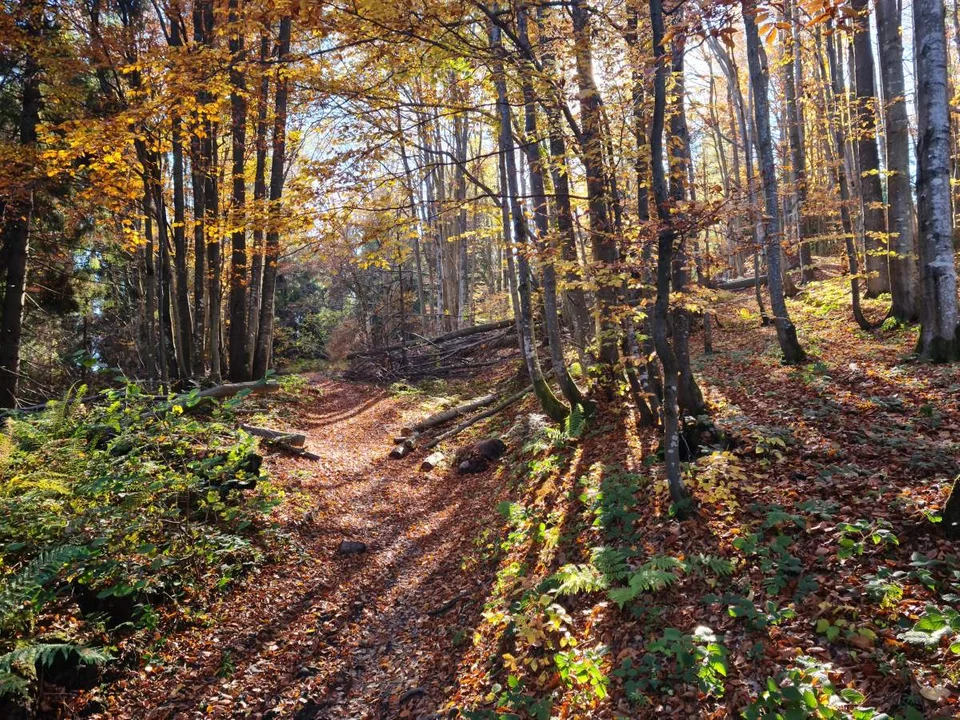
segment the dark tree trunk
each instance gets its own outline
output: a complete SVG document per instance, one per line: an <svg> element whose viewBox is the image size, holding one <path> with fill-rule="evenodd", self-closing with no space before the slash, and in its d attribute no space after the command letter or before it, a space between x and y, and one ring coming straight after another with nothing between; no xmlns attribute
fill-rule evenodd
<svg viewBox="0 0 960 720"><path fill-rule="evenodd" d="M532 79L532 70L526 63L520 68L524 108L524 136L522 149L527 161L530 180L530 188L541 269L544 310L544 324L550 351L551 364L561 390L571 407L584 402L583 395L568 371L564 355L559 320L556 271L553 259L553 249L549 247L549 220L542 159L537 122L536 99ZM517 22L519 38L522 43L529 45L526 8L519 8Z"/></svg>
<svg viewBox="0 0 960 720"><path fill-rule="evenodd" d="M31 227L33 217L35 188L29 179L23 187L15 188L13 196L4 198L3 248L7 266L2 309L0 316L0 407L15 407L20 373L20 353ZM32 54L35 48L28 48L22 71L22 97L19 122L19 144L28 150L37 146L37 130L42 99L40 89L41 69ZM32 40L38 40L42 36L43 4L32 0L25 8L27 15L27 35ZM29 177L34 168L24 168L24 175Z"/></svg>
<svg viewBox="0 0 960 720"><path fill-rule="evenodd" d="M676 237L669 202L663 163L663 137L666 101L667 54L664 45L664 25L662 0L649 0L655 59L657 63L654 84L654 108L650 136L652 182L657 212L661 227L658 236L658 248L656 286L656 298L653 317L653 333L656 349L663 371L662 411L664 436L663 445L666 472L672 501L680 507L689 501L689 495L683 483L679 453L680 432L678 397L679 368L668 338L669 308L673 247Z"/></svg>
<svg viewBox="0 0 960 720"><path fill-rule="evenodd" d="M229 21L231 25L229 47L231 58L230 78L231 86L232 174L231 225L234 229L231 238L231 262L229 308L230 327L229 332L229 378L235 382L248 380L250 376L250 359L246 328L247 310L247 288L248 284L245 218L246 189L245 176L246 115L247 111L245 74L240 65L243 59L243 36L238 17L239 0L230 0L229 5L230 12Z"/></svg>
<svg viewBox="0 0 960 720"><path fill-rule="evenodd" d="M275 297L279 257L279 213L284 181L284 163L286 151L286 133L288 86L288 77L278 68L276 84L275 114L272 143L269 220L266 237L260 320L253 366L253 378L264 377L271 364L275 317ZM292 19L288 15L280 20L277 53L277 59L281 65L289 61Z"/></svg>

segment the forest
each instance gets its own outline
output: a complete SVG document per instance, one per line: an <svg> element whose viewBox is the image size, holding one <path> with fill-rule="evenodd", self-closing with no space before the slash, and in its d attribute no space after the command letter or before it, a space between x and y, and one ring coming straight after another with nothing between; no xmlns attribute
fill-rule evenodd
<svg viewBox="0 0 960 720"><path fill-rule="evenodd" d="M391 718L694 718L902 720L960 717L960 322L956 271L960 246L960 0L4 0L0 29L0 718Z"/></svg>

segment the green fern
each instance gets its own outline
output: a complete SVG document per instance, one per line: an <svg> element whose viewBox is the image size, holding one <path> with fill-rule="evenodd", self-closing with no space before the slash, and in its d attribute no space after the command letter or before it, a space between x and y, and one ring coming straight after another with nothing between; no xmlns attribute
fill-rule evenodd
<svg viewBox="0 0 960 720"><path fill-rule="evenodd" d="M671 569L682 573L687 567L678 559L666 556L656 556L629 575L626 586L611 589L607 594L621 609L640 595L646 592L661 591L678 581L678 574L669 570Z"/></svg>
<svg viewBox="0 0 960 720"><path fill-rule="evenodd" d="M561 595L574 595L586 592L596 592L607 589L610 581L592 564L568 564L563 566L555 573L554 579L560 582L557 593Z"/></svg>
<svg viewBox="0 0 960 720"><path fill-rule="evenodd" d="M84 548L73 546L62 546L42 552L32 559L22 571L12 577L7 579L0 590L0 628L6 627L11 620L26 603L35 600L42 588L54 578L66 565L87 552Z"/></svg>
<svg viewBox="0 0 960 720"><path fill-rule="evenodd" d="M709 572L717 576L726 577L732 575L734 570L733 564L724 558L699 553L691 558L692 563L698 567L703 572Z"/></svg>
<svg viewBox="0 0 960 720"><path fill-rule="evenodd" d="M22 677L13 673L7 672L0 672L0 698L13 696L20 697L25 699L29 698L29 681Z"/></svg>
<svg viewBox="0 0 960 720"><path fill-rule="evenodd" d="M15 671L26 677L35 677L38 669L51 667L60 658L68 662L72 661L77 665L102 665L112 660L112 656L103 650L70 643L44 643L24 646L0 656L0 676L12 675Z"/></svg>

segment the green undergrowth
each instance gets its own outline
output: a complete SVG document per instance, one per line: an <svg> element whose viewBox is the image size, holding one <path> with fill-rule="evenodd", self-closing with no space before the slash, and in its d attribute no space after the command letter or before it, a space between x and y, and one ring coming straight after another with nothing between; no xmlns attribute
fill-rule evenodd
<svg viewBox="0 0 960 720"><path fill-rule="evenodd" d="M476 684L485 689L457 706L464 718L645 717L841 718L854 720L915 719L930 711L930 694L911 689L911 668L922 666L950 679L960 648L960 617L954 608L960 589L960 559L905 552L896 528L883 517L858 516L830 496L773 493L754 478L790 463L797 443L788 429L758 424L743 415L730 414L725 429L737 437L736 449L710 452L685 466L685 477L699 504L698 515L680 524L672 515L654 458L638 464L609 451L626 446L618 428L611 426L547 429L526 443L512 464L512 501L499 505L504 521L499 537L487 530L476 543L479 554L497 568L474 640ZM903 687L896 696L870 694L882 682ZM848 669L866 666L875 675L867 680Z"/></svg>
<svg viewBox="0 0 960 720"><path fill-rule="evenodd" d="M236 429L235 410L244 400L241 395L217 405L191 393L162 403L134 385L106 392L96 404L82 404L83 387L41 413L10 418L0 437L0 703L35 698L50 684L73 689L97 678L82 667L103 665L115 658L130 662L176 624L198 619L214 595L232 586L277 548L278 536L268 516L284 495L266 478L253 438Z"/></svg>

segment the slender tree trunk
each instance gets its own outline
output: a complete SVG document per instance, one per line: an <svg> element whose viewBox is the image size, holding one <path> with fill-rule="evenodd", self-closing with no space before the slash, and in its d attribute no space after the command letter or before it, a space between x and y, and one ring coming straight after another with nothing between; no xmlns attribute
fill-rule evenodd
<svg viewBox="0 0 960 720"><path fill-rule="evenodd" d="M514 242L519 246L526 243L527 229L519 189L510 108L502 59L503 51L499 27L492 25L490 31L491 46L497 59L493 69L493 77L497 98L497 112L499 123L499 146L504 159L505 187L509 190ZM559 422L565 419L569 411L556 397L544 378L536 352L536 342L533 325L533 312L530 287L530 269L526 254L521 251L516 254L517 278L517 298L520 304L515 309L518 320L520 346L534 390L545 413L553 420Z"/></svg>
<svg viewBox="0 0 960 720"><path fill-rule="evenodd" d="M663 163L663 137L666 103L666 78L668 71L668 59L664 44L664 25L662 0L649 0L654 53L657 64L654 81L654 108L650 135L652 184L660 227L658 239L656 290L653 318L654 343L663 371L662 411L664 436L663 445L666 472L671 499L678 506L684 506L690 499L682 478L679 453L680 431L678 395L679 368L668 338L669 308L673 248L676 238L669 202Z"/></svg>
<svg viewBox="0 0 960 720"><path fill-rule="evenodd" d="M797 364L806 361L806 356L798 341L796 330L789 316L784 297L781 273L781 221L779 210L777 182L770 128L768 89L769 72L760 42L756 21L756 0L742 0L748 61L753 92L754 110L761 175L763 184L765 204L764 233L766 245L768 286L778 339L786 364Z"/></svg>
<svg viewBox="0 0 960 720"><path fill-rule="evenodd" d="M875 4L883 61L880 65L884 102L886 156L887 160L887 222L890 240L890 279L892 299L892 315L903 322L913 322L918 318L916 246L914 227L914 207L910 177L910 130L906 104L901 31L901 10L899 0L876 0Z"/></svg>
<svg viewBox="0 0 960 720"><path fill-rule="evenodd" d="M918 122L918 202L921 296L921 331L918 347L921 357L936 362L960 360L960 331L958 327L957 282L953 243L949 157L951 148L948 82L948 60L945 29L945 10L943 0L913 0L914 42L916 65Z"/></svg>
<svg viewBox="0 0 960 720"><path fill-rule="evenodd" d="M850 210L852 200L845 167L840 167L839 162L836 171L836 180L839 188L841 201L840 207L841 221L851 282L851 297L853 317L861 329L870 330L875 328L864 316L861 305L859 278L859 263L855 241L856 229ZM839 62L835 48L833 33L827 35L827 54L830 67L834 112L834 134L837 156L843 157L845 146L840 99L844 91Z"/></svg>
<svg viewBox="0 0 960 720"><path fill-rule="evenodd" d="M549 247L549 224L542 158L537 124L536 99L532 79L532 70L525 62L520 69L524 108L524 135L522 149L527 161L530 180L530 186L542 279L544 310L544 324L550 351L551 364L561 390L571 407L585 402L582 393L569 373L564 356L563 345L559 322L556 271L553 258L553 248ZM520 7L517 17L518 35L522 43L529 45L526 8Z"/></svg>
<svg viewBox="0 0 960 720"><path fill-rule="evenodd" d="M239 0L229 0L229 11L230 34L229 47L231 55L230 81L231 85L232 176L231 225L234 229L231 238L231 262L229 308L230 325L229 334L229 378L236 383L250 379L250 359L246 328L247 310L247 288L248 284L245 218L246 188L245 172L246 124L247 105L246 98L246 80L244 71L240 66L244 56L243 33L239 23Z"/></svg>
<svg viewBox="0 0 960 720"><path fill-rule="evenodd" d="M606 169L603 162L604 145L601 112L601 100L593 75L593 64L588 13L581 0L571 0L570 5L573 21L576 66L581 112L581 159L585 170L590 221L591 254L594 266L594 277L598 288L596 313L598 318L600 359L611 370L619 360L619 325L614 318L620 281L613 277L619 258L618 245L611 226Z"/></svg>
<svg viewBox="0 0 960 720"><path fill-rule="evenodd" d="M561 113L553 103L549 102L543 104L547 118L551 161L550 168L554 194L554 209L559 237L560 256L563 266L563 276L566 287L564 291L564 306L572 327L576 349L584 368L587 357L586 348L592 335L590 313L583 285L582 269L579 259L570 194L566 141L563 133ZM548 47L543 54L542 64L546 75L552 76L555 60L552 52ZM538 9L538 24L543 25L545 9L541 5Z"/></svg>
<svg viewBox="0 0 960 720"><path fill-rule="evenodd" d="M28 167L23 169L27 180L23 187L16 188L14 197L5 197L3 235L2 240L7 267L2 310L0 314L0 407L15 407L17 398L20 373L20 354L31 229L34 207L34 184L30 176L35 168ZM42 99L40 90L41 68L32 55L36 48L29 47L21 75L22 95L19 123L19 144L26 153L33 153L37 145L37 130ZM43 16L43 4L32 0L27 7L27 35L32 40L39 40L42 34Z"/></svg>
<svg viewBox="0 0 960 720"><path fill-rule="evenodd" d="M191 178L193 193L194 250L194 304L193 375L199 377L204 374L206 366L205 344L208 319L208 309L206 303L206 250L205 235L206 231L204 219L205 210L204 189L205 184L200 149L200 140L195 135L191 141Z"/></svg>
<svg viewBox="0 0 960 720"><path fill-rule="evenodd" d="M171 120L173 195L174 217L173 227L174 265L176 292L177 341L178 349L177 353L179 373L182 378L190 377L194 370L193 361L193 323L189 299L185 205L184 174L185 173L182 123L179 113L175 111ZM182 46L179 23L174 18L170 24L171 31L170 46L178 48Z"/></svg>
<svg viewBox="0 0 960 720"><path fill-rule="evenodd" d="M785 104L793 185L791 214L794 219L798 250L798 257L802 282L806 281L806 269L810 264L810 250L805 240L804 215L806 204L807 185L806 174L806 162L803 133L803 124L798 98L799 91L802 87L801 63L802 49L799 42L799 37L794 31L798 26L792 0L784 0L784 18L791 28L784 31L782 37L790 40L786 44L789 54L788 58L782 63L785 95Z"/></svg>
<svg viewBox="0 0 960 720"><path fill-rule="evenodd" d="M856 92L857 100L855 120L863 210L865 261L867 273L867 297L875 297L890 290L886 219L884 211L877 138L877 120L876 116L877 98L874 81L874 55L869 20L868 0L851 0L851 6L857 14L854 20L854 54L856 66ZM886 62L893 62L892 58L886 58Z"/></svg>
<svg viewBox="0 0 960 720"><path fill-rule="evenodd" d="M280 218L280 209L284 180L284 163L286 151L286 133L288 86L289 80L282 67L289 60L292 20L290 16L284 16L280 22L277 52L278 66L276 85L275 114L272 143L269 220L266 238L260 321L253 366L253 377L258 378L264 377L271 365L275 315L275 295L279 260Z"/></svg>
<svg viewBox="0 0 960 720"><path fill-rule="evenodd" d="M269 35L263 31L260 40L259 64L260 72L260 83L257 99L257 120L255 134L255 163L253 200L255 213L255 220L252 235L253 244L251 268L250 290L248 300L247 331L247 356L251 364L250 370L252 374L252 364L258 334L261 303L264 260L264 202L266 195L267 121L269 89L269 74L267 70L267 64L269 53Z"/></svg>

